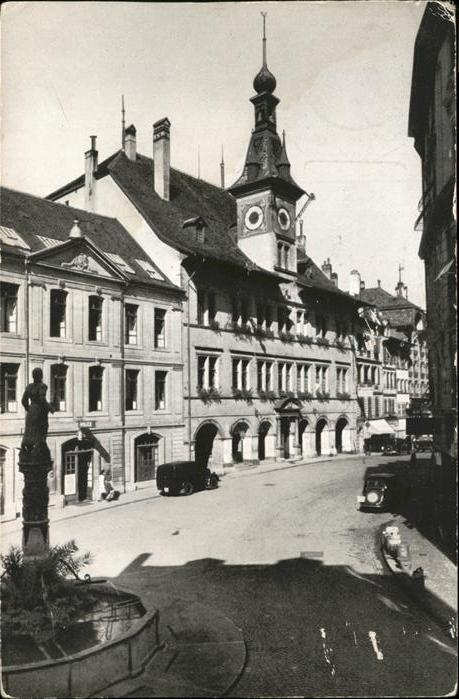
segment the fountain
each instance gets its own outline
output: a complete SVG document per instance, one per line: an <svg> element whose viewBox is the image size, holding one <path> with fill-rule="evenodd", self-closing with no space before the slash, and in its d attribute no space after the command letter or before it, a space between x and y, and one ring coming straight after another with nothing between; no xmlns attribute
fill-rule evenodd
<svg viewBox="0 0 459 699"><path fill-rule="evenodd" d="M10 695L31 697L56 696L62 697L91 696L100 693L112 684L140 673L155 652L160 648L158 611L147 612L139 597L101 578L93 579L87 573L82 579L78 571L90 561L90 553L77 557L78 547L74 541L50 548L49 534L47 474L53 465L46 441L48 430L48 413L54 409L46 400L46 390L41 369L33 369L33 383L27 386L22 399L26 414L26 423L20 451L19 467L24 476L22 550L13 546L7 555L1 557L4 570L2 577L2 674L4 688Z"/></svg>

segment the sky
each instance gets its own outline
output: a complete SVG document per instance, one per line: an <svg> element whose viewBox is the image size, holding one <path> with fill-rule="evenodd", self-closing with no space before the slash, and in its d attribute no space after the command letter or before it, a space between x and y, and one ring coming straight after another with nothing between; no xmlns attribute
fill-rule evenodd
<svg viewBox="0 0 459 699"><path fill-rule="evenodd" d="M357 268L368 288L380 284L393 293L401 263L410 301L425 306L424 267L417 255L421 233L414 231L422 189L420 160L407 133L414 42L426 3L397 0L306 2L173 3L93 2L10 2L2 7L2 185L43 197L83 172L84 153L89 147L89 135L96 135L100 161L121 147L121 94L125 96L126 124L135 123L139 153L152 157L152 123L165 116L171 121L171 158L173 167L197 176L206 180L219 185L221 153L224 149L226 187L233 183L241 173L253 122L253 79L261 66L261 11L267 12L268 65L276 78L278 132L285 130L292 175L301 187L316 196L303 215L308 254L319 264L329 257L342 289L348 290L349 272Z"/></svg>

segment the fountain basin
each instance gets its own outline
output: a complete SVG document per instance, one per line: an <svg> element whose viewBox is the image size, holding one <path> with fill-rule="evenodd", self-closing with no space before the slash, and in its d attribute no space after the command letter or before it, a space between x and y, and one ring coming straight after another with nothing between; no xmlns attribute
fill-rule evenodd
<svg viewBox="0 0 459 699"><path fill-rule="evenodd" d="M137 675L142 672L146 664L160 647L159 628L159 610L147 612L140 598L128 590L117 587L115 593L106 586L99 585L90 590L102 600L87 617L57 633L51 641L35 645L18 636L14 646L12 640L8 649L8 639L3 639L3 661L2 678L5 691L11 696L44 697L83 697L98 694L114 683ZM13 664L5 664L16 658L21 660L28 656L30 661ZM49 657L40 661L40 655Z"/></svg>

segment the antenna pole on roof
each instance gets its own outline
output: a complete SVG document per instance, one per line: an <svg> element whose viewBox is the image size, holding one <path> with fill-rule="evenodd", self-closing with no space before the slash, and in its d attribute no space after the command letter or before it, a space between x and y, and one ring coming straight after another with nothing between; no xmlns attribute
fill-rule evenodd
<svg viewBox="0 0 459 699"><path fill-rule="evenodd" d="M221 188L225 190L225 170L224 159L223 144L222 147L222 157L220 165L221 183Z"/></svg>
<svg viewBox="0 0 459 699"><path fill-rule="evenodd" d="M398 267L399 277L399 283L403 282L402 281L401 274L402 271L404 271L404 268L400 263Z"/></svg>
<svg viewBox="0 0 459 699"><path fill-rule="evenodd" d="M122 119L122 130L121 141L122 149L124 152L125 148L125 110L124 99L124 95L122 95L121 109Z"/></svg>
<svg viewBox="0 0 459 699"><path fill-rule="evenodd" d="M267 62L266 39L266 20L267 12L261 12L260 14L262 15L263 19L263 37L262 41L263 53L263 66L265 66L266 68Z"/></svg>
<svg viewBox="0 0 459 699"><path fill-rule="evenodd" d="M200 178L200 147L198 144L198 176L197 174L199 180Z"/></svg>

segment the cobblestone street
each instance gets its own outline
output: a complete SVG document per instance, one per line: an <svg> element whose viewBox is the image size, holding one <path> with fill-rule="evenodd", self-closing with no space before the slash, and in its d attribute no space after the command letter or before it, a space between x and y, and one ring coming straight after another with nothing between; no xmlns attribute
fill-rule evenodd
<svg viewBox="0 0 459 699"><path fill-rule="evenodd" d="M379 549L379 531L391 514L357 512L354 498L360 490L365 469L378 463L378 457L354 458L265 471L255 469L224 476L218 490L197 493L189 497L143 499L109 511L110 506L89 514L54 522L50 533L54 544L75 536L82 550L90 550L95 558L90 573L111 576L113 581L142 593L152 606L164 610L176 605L201 604L209 613L222 614L242 630L248 652L245 668L231 690L229 696L358 695L374 696L443 694L452 690L455 679L455 652L444 633L401 593L393 578L382 566ZM155 693L153 681L134 695L144 696ZM13 531L4 540L4 546L15 538ZM168 613L162 616L163 627L167 627ZM117 542L113 547L107 543L111 538ZM169 696L180 696L171 689Z"/></svg>

